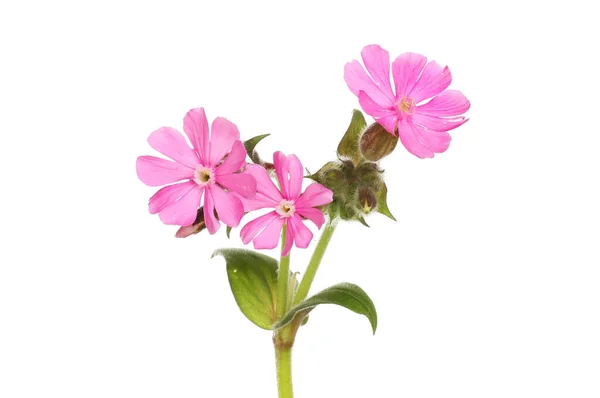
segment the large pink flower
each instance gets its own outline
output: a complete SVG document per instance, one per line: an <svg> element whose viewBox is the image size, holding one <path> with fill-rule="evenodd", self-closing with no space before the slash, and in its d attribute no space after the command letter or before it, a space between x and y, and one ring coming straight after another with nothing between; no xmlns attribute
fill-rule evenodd
<svg viewBox="0 0 600 398"><path fill-rule="evenodd" d="M319 229L325 221L323 213L314 207L330 203L333 199L332 191L317 183L311 183L302 194L303 168L298 158L294 155L285 156L282 152L275 152L274 157L274 166L281 187L281 191L276 187L265 168L257 165L248 165L245 172L255 177L257 185L257 193L255 198L244 200L245 212L265 208L270 208L274 210L247 223L242 229L240 234L244 245L253 240L255 249L271 249L276 247L279 241L282 228L286 223L286 243L282 253L283 257L289 254L293 244L300 248L307 248L314 234L303 224L304 219L310 219Z"/></svg>
<svg viewBox="0 0 600 398"><path fill-rule="evenodd" d="M444 152L449 146L452 137L446 132L465 123L468 119L461 115L469 109L470 103L460 91L446 89L450 84L452 79L449 67L443 67L434 61L427 63L427 59L423 55L412 53L405 53L398 56L391 66L394 83L393 89L390 80L390 64L388 52L377 45L370 45L363 48L361 53L368 75L362 65L356 59L345 65L344 78L351 91L358 96L361 107L389 132L399 138L408 151L420 158L431 158L436 153ZM431 97L430 101L420 104Z"/></svg>
<svg viewBox="0 0 600 398"><path fill-rule="evenodd" d="M206 227L212 235L220 228L220 220L232 227L238 226L244 213L242 201L232 192L243 197L254 197L256 190L256 181L252 175L238 173L245 165L246 152L240 140L240 135L236 125L224 118L217 117L212 124L210 138L207 118L203 108L189 110L184 119L184 130L193 148L190 147L181 133L171 127L162 127L151 134L148 139L150 146L164 155L174 160L175 162L151 156L140 156L137 160L137 174L141 181L150 186L159 186L183 180L187 181L167 186L159 190L149 201L149 209L152 214L158 213L160 218L165 224L187 226L194 222L204 194L204 212Z"/></svg>

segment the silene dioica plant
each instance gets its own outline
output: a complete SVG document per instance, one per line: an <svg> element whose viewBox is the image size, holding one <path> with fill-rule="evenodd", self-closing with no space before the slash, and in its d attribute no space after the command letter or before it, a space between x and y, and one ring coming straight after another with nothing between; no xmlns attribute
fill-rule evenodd
<svg viewBox="0 0 600 398"><path fill-rule="evenodd" d="M377 326L377 313L372 300L358 285L342 282L310 296L309 291L335 229L343 222L359 222L366 225L365 217L375 211L395 220L388 207L387 189L379 162L395 149L399 140L410 153L420 158L429 158L448 149L451 139L448 132L469 120L463 116L471 104L461 92L447 89L451 82L450 70L416 53L402 53L391 64L391 82L389 53L377 45L368 45L361 52L364 67L356 59L345 65L344 78L351 92L356 95L363 110L376 120L368 126L362 113L355 109L349 126L337 148L337 159L324 164L315 174L305 176L303 165L295 155L275 152L271 161L260 159L254 147L268 135L260 135L242 142L236 125L224 118L218 117L209 125L203 108L192 109L184 117L183 128L191 147L180 132L170 127L161 127L147 138L150 146L173 161L151 156L139 156L136 166L139 179L148 186L164 186L149 199L149 211L166 224L181 226L175 236L183 238L205 230L214 235L224 223L227 235L245 219L239 234L244 245L252 242L255 249L271 249L281 245L280 261L252 250L220 249L213 253L225 258L230 287L241 312L258 327L273 331L279 398L292 398L291 351L299 328L307 322L309 313L320 304L335 304L367 317L374 333ZM293 247L304 249L310 245L314 235L306 225L311 223L323 231L301 279L290 268L290 254ZM302 191L303 178L314 181Z"/></svg>

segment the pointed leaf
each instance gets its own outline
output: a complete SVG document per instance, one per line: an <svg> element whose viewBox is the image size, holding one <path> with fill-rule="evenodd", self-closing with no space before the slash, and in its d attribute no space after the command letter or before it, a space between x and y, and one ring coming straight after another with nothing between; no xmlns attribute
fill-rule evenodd
<svg viewBox="0 0 600 398"><path fill-rule="evenodd" d="M221 249L214 252L212 256L221 255L226 260L229 283L236 302L241 311L251 322L264 329L270 330L276 318L275 306L277 279L277 260L253 251L240 249Z"/></svg>
<svg viewBox="0 0 600 398"><path fill-rule="evenodd" d="M390 211L387 204L387 186L383 183L381 188L378 193L377 203L378 201L377 210L378 212L386 216L395 221L397 221Z"/></svg>
<svg viewBox="0 0 600 398"><path fill-rule="evenodd" d="M271 134L264 134L252 138L248 140L243 143L247 153L251 160L256 164L263 164L263 162L260 158L255 150L256 145L265 138Z"/></svg>
<svg viewBox="0 0 600 398"><path fill-rule="evenodd" d="M340 159L347 159L352 161L354 165L358 165L362 158L359 147L359 138L366 126L366 122L362 113L358 110L354 110L350 124L345 134L339 144L337 150L337 154Z"/></svg>
<svg viewBox="0 0 600 398"><path fill-rule="evenodd" d="M227 226L226 231L226 235L228 239L230 239L230 235L232 228L233 227Z"/></svg>
<svg viewBox="0 0 600 398"><path fill-rule="evenodd" d="M273 327L275 329L281 328L291 322L297 316L304 317L318 305L323 304L337 304L359 314L365 315L368 319L372 328L374 334L377 327L377 315L375 307L372 301L369 297L359 286L349 283L341 283L330 287L301 302L294 307L277 322Z"/></svg>

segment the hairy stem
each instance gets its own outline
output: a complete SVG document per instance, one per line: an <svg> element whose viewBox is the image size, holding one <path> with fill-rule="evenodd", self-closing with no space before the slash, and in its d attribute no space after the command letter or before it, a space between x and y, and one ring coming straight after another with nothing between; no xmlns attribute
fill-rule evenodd
<svg viewBox="0 0 600 398"><path fill-rule="evenodd" d="M286 256L281 256L279 267L278 278L277 292L276 311L276 315L278 319L284 315L288 309L288 304L287 302L288 292L289 270L290 258L289 254ZM281 246L282 254L286 243L286 225L284 225L282 231L282 244Z"/></svg>

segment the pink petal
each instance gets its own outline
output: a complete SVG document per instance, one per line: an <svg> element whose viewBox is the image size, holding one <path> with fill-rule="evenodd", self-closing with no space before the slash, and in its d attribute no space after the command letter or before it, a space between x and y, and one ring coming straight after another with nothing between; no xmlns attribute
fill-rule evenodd
<svg viewBox="0 0 600 398"><path fill-rule="evenodd" d="M222 160L225 155L231 151L234 143L240 139L240 134L236 125L226 119L218 116L213 122L211 128L210 153L210 157L209 161L211 166L215 166Z"/></svg>
<svg viewBox="0 0 600 398"><path fill-rule="evenodd" d="M230 174L226 175L216 176L216 182L225 188L238 194L243 197L250 198L254 197L256 194L256 181L254 177L248 174Z"/></svg>
<svg viewBox="0 0 600 398"><path fill-rule="evenodd" d="M462 116L444 118L433 116L417 114L412 116L412 121L424 127L429 130L438 131L448 131L458 127L465 123L469 119Z"/></svg>
<svg viewBox="0 0 600 398"><path fill-rule="evenodd" d="M220 226L220 222L216 217L214 213L215 207L214 199L210 190L206 190L204 200L204 212L205 222L208 230L211 235L215 233L219 230Z"/></svg>
<svg viewBox="0 0 600 398"><path fill-rule="evenodd" d="M200 162L205 166L209 166L208 162L209 158L209 135L208 122L205 113L204 108L196 108L189 111L184 118L184 130L189 139L192 144Z"/></svg>
<svg viewBox="0 0 600 398"><path fill-rule="evenodd" d="M242 202L244 206L244 211L248 212L265 208L275 208L280 202L275 202L271 199L258 192L253 198L245 198L239 194L238 196Z"/></svg>
<svg viewBox="0 0 600 398"><path fill-rule="evenodd" d="M312 232L305 226L301 218L298 214L294 214L291 218L288 219L288 230L293 230L293 236L295 245L300 248L307 248L312 240L313 236ZM285 254L282 252L283 256Z"/></svg>
<svg viewBox="0 0 600 398"><path fill-rule="evenodd" d="M396 129L398 125L399 120L397 115L394 114L393 116L382 117L380 118L375 118L377 122L378 123L385 128L386 131L393 135L397 137Z"/></svg>
<svg viewBox="0 0 600 398"><path fill-rule="evenodd" d="M149 211L151 214L155 214L159 212L167 206L173 203L188 192L190 190L198 186L194 181L188 181L182 183L165 186L156 192L149 200Z"/></svg>
<svg viewBox="0 0 600 398"><path fill-rule="evenodd" d="M237 139L234 143L229 153L222 163L215 169L215 176L234 173L240 170L245 164L246 155L246 151L241 141Z"/></svg>
<svg viewBox="0 0 600 398"><path fill-rule="evenodd" d="M280 183L283 197L289 200L294 200L298 198L301 192L303 177L303 170L302 165L297 157L292 154L286 157L282 152L278 151L274 155L274 167Z"/></svg>
<svg viewBox="0 0 600 398"><path fill-rule="evenodd" d="M283 248L282 249L282 255L283 257L288 256L293 246L294 242L294 231L291 229L290 222L288 221L292 220L288 218L287 221L286 240Z"/></svg>
<svg viewBox="0 0 600 398"><path fill-rule="evenodd" d="M393 107L382 107L379 105L368 96L368 94L363 91L359 91L358 96L359 102L363 110L368 114L373 117L385 117L397 114Z"/></svg>
<svg viewBox="0 0 600 398"><path fill-rule="evenodd" d="M397 99L401 99L407 96L414 87L417 80L427 61L427 58L422 55L414 53L403 53L395 59L392 65L392 74L394 79Z"/></svg>
<svg viewBox="0 0 600 398"><path fill-rule="evenodd" d="M263 195L265 199L270 200L274 207L283 200L281 193L275 185L268 172L265 168L259 165L250 164L245 168L244 174L250 174L255 178L257 186L257 192Z"/></svg>
<svg viewBox="0 0 600 398"><path fill-rule="evenodd" d="M426 130L414 123L403 120L399 127L399 132L400 140L409 152L420 158L430 158L434 156L434 153L440 153L445 151L449 146L451 138L447 133Z"/></svg>
<svg viewBox="0 0 600 398"><path fill-rule="evenodd" d="M333 192L329 189L318 183L312 183L307 187L305 191L295 202L295 206L297 209L302 208L309 208L324 205L332 202L333 198Z"/></svg>
<svg viewBox="0 0 600 398"><path fill-rule="evenodd" d="M171 225L175 225L186 226L190 225L195 221L200 203L203 191L199 186L196 186L191 189L174 202L160 210L159 217L164 224Z"/></svg>
<svg viewBox="0 0 600 398"><path fill-rule="evenodd" d="M393 102L377 85L367 74L361 64L358 61L354 60L346 64L344 70L344 78L350 90L356 95L358 95L359 91L363 91L377 103L381 107L386 107L393 106Z"/></svg>
<svg viewBox="0 0 600 398"><path fill-rule="evenodd" d="M136 167L138 178L147 185L152 186L159 186L168 184L188 178L193 178L194 170L178 163L152 156L141 156L137 158Z"/></svg>
<svg viewBox="0 0 600 398"><path fill-rule="evenodd" d="M459 91L455 90L446 90L423 105L417 106L416 111L417 113L426 115L446 117L451 116L457 116L466 112L470 107L470 103L466 97Z"/></svg>
<svg viewBox="0 0 600 398"><path fill-rule="evenodd" d="M212 185L208 189L214 200L219 220L223 221L227 225L231 227L237 227L244 214L244 210L242 202L235 195L226 192L221 188L216 185Z"/></svg>
<svg viewBox="0 0 600 398"><path fill-rule="evenodd" d="M390 66L389 53L378 45L370 45L364 47L361 53L364 65L376 84L380 89L388 98L390 101L394 101L395 97L390 84Z"/></svg>
<svg viewBox="0 0 600 398"><path fill-rule="evenodd" d="M182 134L173 128L166 127L162 127L154 132L148 137L148 142L152 148L175 161L193 169L197 167L199 163L196 155L193 150L189 147Z"/></svg>
<svg viewBox="0 0 600 398"><path fill-rule="evenodd" d="M281 217L274 211L272 211L249 222L241 229L240 234L243 243L247 244L254 239L259 232L276 219Z"/></svg>
<svg viewBox="0 0 600 398"><path fill-rule="evenodd" d="M253 241L255 249L271 249L276 248L278 244L280 239L282 227L285 222L284 218L277 217L262 230L256 237ZM282 252L282 255L287 255L287 253Z"/></svg>
<svg viewBox="0 0 600 398"><path fill-rule="evenodd" d="M320 229L325 221L324 213L320 210L315 208L300 208L296 207L296 213L300 214L303 217L311 221Z"/></svg>
<svg viewBox="0 0 600 398"><path fill-rule="evenodd" d="M440 66L437 62L431 60L425 67L414 87L409 94L408 97L414 100L417 104L424 100L432 97L442 92L450 85L452 78L449 68Z"/></svg>

